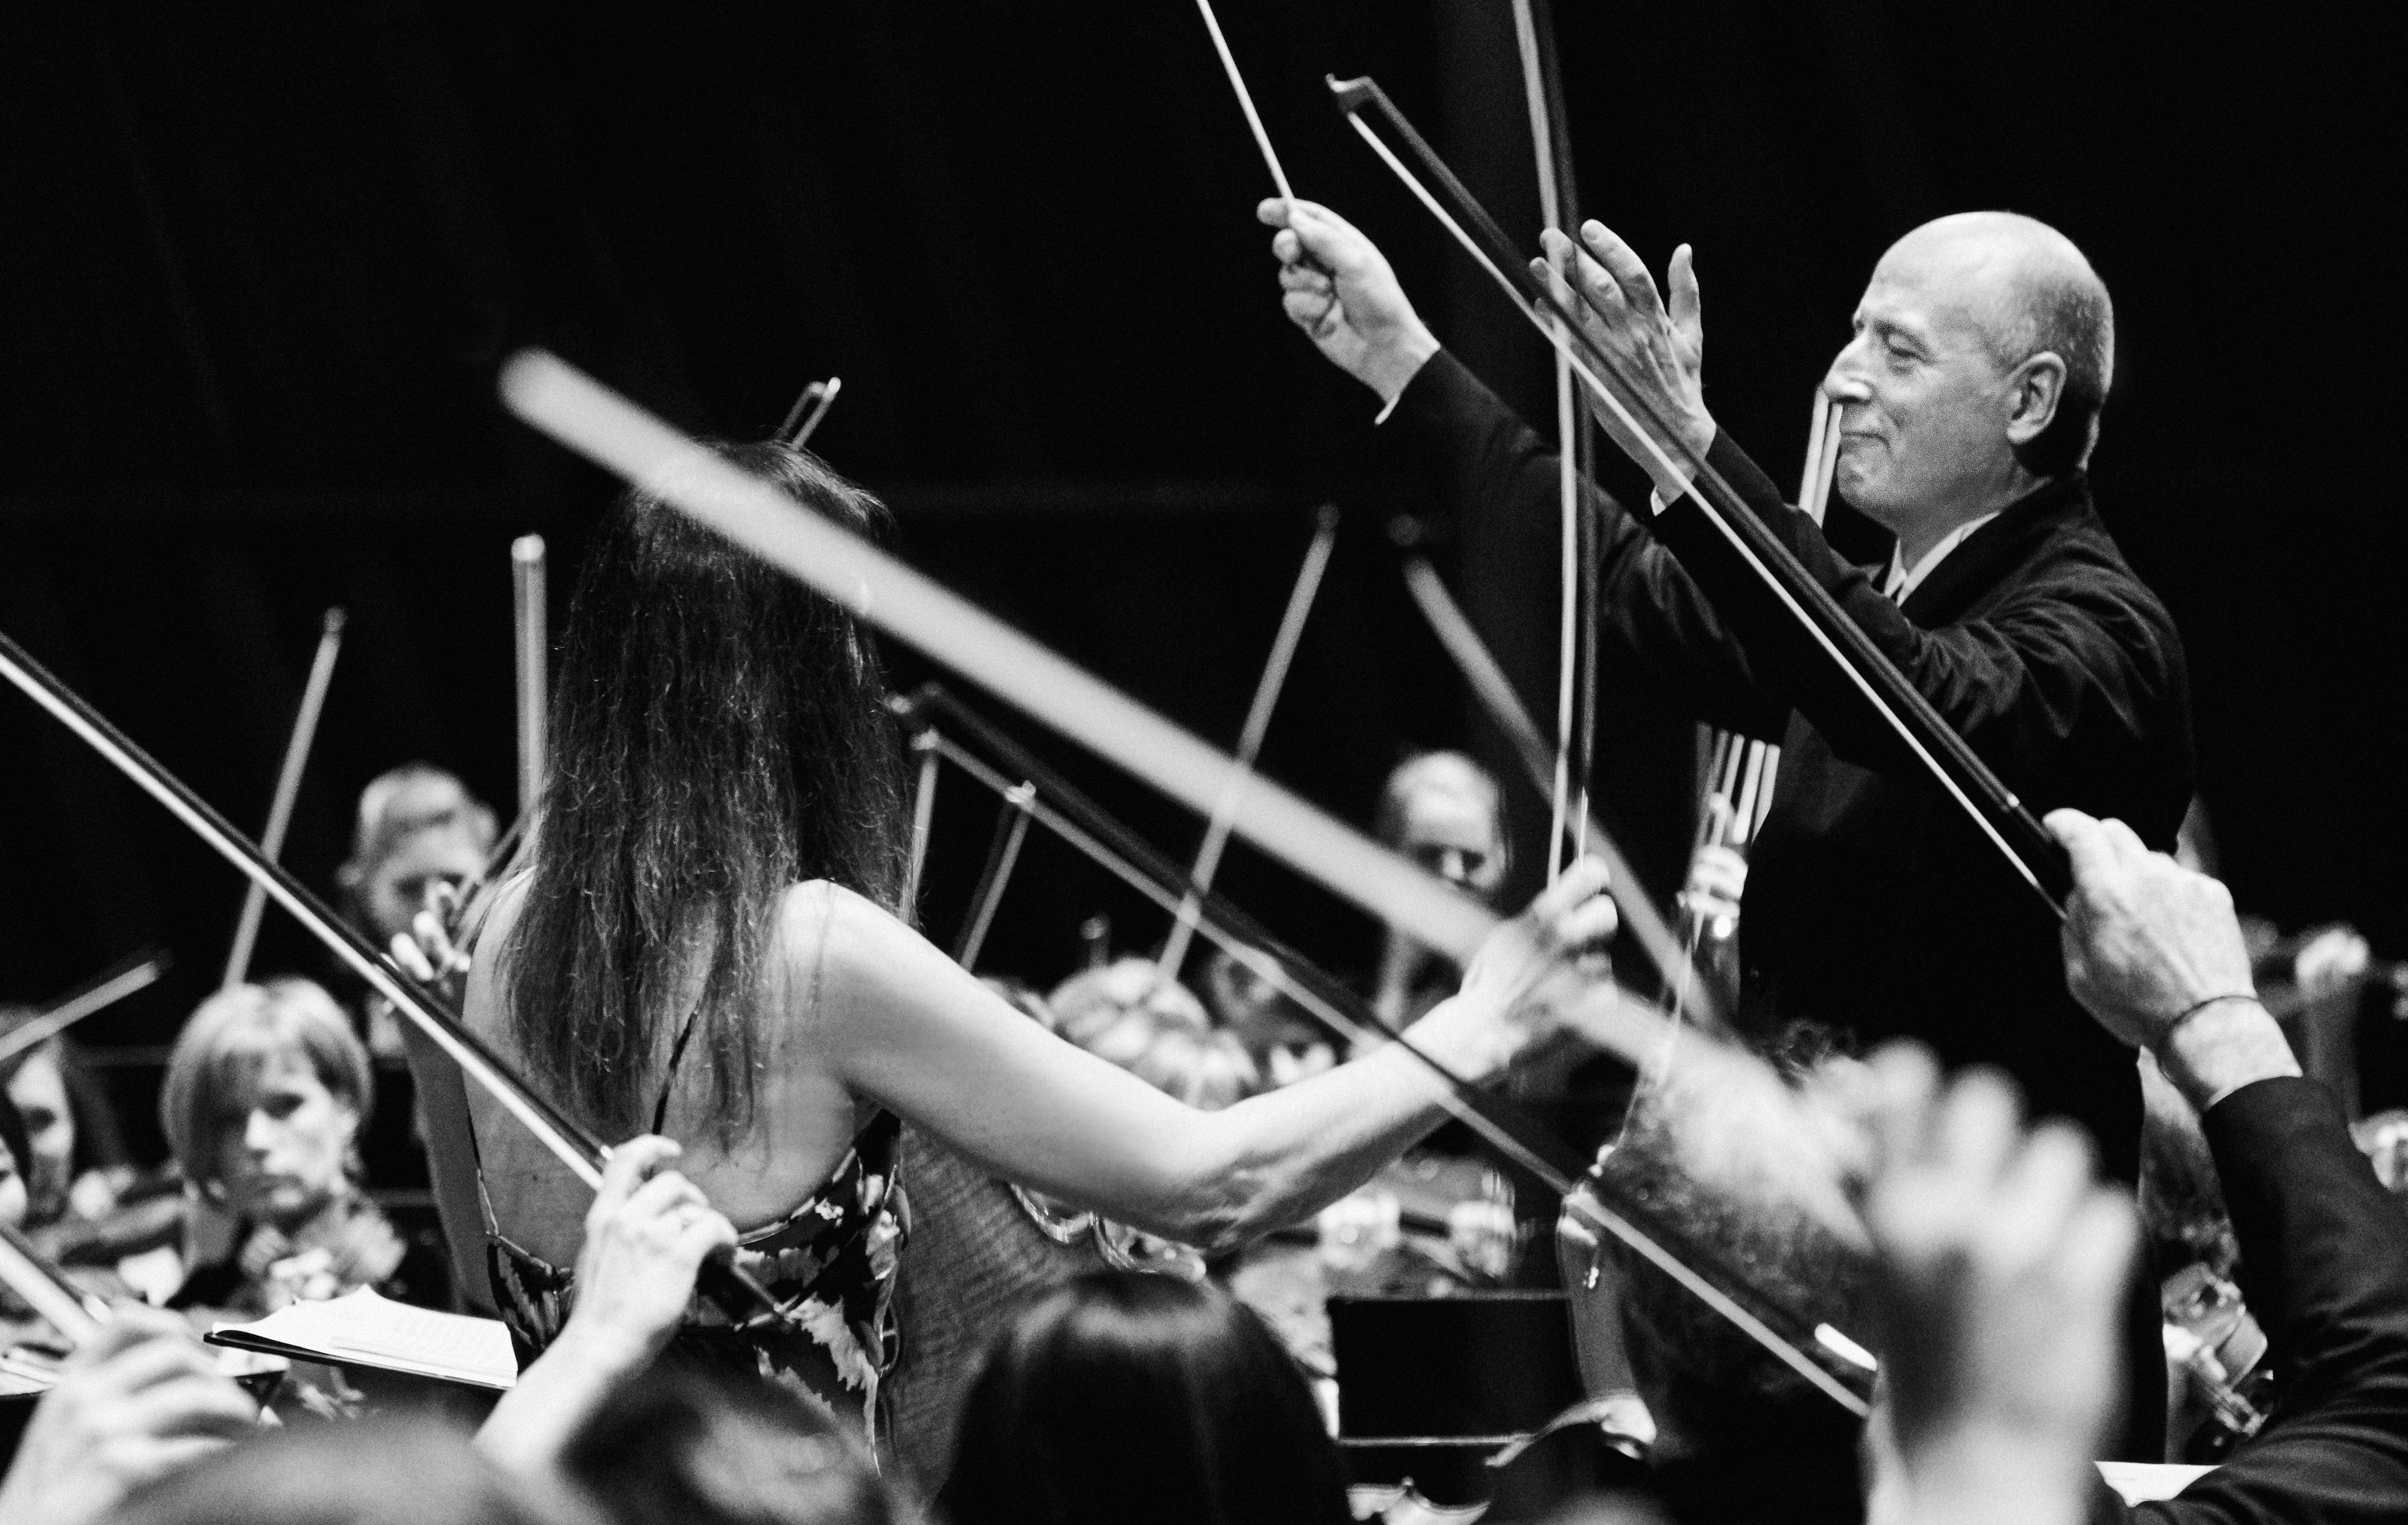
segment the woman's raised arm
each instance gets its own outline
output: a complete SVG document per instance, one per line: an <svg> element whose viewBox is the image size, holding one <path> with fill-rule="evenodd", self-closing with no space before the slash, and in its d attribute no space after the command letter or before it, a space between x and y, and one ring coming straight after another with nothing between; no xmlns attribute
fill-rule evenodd
<svg viewBox="0 0 2408 1525"><path fill-rule="evenodd" d="M808 1039L834 1076L949 1142L989 1170L1156 1233L1218 1251L1306 1217L1349 1191L1445 1118L1442 1085L1418 1061L1392 1047L1217 1113L1193 1110L1038 1027L893 917L853 893L812 886L790 897L784 938ZM1610 939L1615 923L1601 865L1585 861L1486 941L1457 992L1408 1031L1413 1045L1471 1081L1492 1079L1576 1003L1610 998L1610 988L1578 970L1579 957Z"/></svg>

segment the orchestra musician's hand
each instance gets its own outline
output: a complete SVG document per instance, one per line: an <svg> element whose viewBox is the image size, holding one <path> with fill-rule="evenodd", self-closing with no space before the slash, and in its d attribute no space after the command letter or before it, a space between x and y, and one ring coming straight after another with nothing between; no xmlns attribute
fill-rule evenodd
<svg viewBox="0 0 2408 1525"><path fill-rule="evenodd" d="M538 1475L548 1473L577 1429L622 1385L639 1376L666 1347L685 1316L703 1261L738 1242L735 1229L683 1176L668 1168L681 1151L679 1144L647 1134L614 1147L591 1209L575 1271L576 1304L560 1335L495 1407L479 1435L479 1446L499 1465Z"/></svg>
<svg viewBox="0 0 2408 1525"><path fill-rule="evenodd" d="M689 1180L669 1167L682 1150L674 1141L648 1134L613 1148L599 1191L585 1219L585 1236L576 1267L577 1304L563 1339L574 1331L584 1340L603 1338L623 1348L633 1365L646 1364L664 1348L684 1316L702 1261L713 1253L736 1246L736 1230Z"/></svg>
<svg viewBox="0 0 2408 1525"><path fill-rule="evenodd" d="M2219 882L2152 850L2125 824L2059 808L2044 823L2069 849L2075 881L2061 935L2070 991L2117 1039L2150 1049L2168 1076L2198 1110L2251 1080L2300 1072L2276 1023L2256 1001L2250 961L2229 891Z"/></svg>
<svg viewBox="0 0 2408 1525"><path fill-rule="evenodd" d="M108 1515L130 1492L205 1458L245 1433L255 1421L259 1407L233 1381L219 1374L212 1355L194 1339L182 1318L136 1304L120 1306L95 1338L67 1358L60 1381L35 1408L0 1493L0 1519L14 1525L81 1525Z"/></svg>
<svg viewBox="0 0 2408 1525"><path fill-rule="evenodd" d="M1273 198L1258 204L1257 221L1281 230L1273 239L1286 314L1333 363L1370 387L1385 404L1394 402L1423 365L1441 347L1413 309L1384 256L1368 237L1326 207L1309 201Z"/></svg>
<svg viewBox="0 0 2408 1525"><path fill-rule="evenodd" d="M2372 947L2364 936L2346 925L2328 928L2313 936L2293 957L2293 975L2303 1000L2313 1003L2350 993L2365 978L2372 964Z"/></svg>
<svg viewBox="0 0 2408 1525"><path fill-rule="evenodd" d="M1549 286L1557 302L1577 317L1580 328L1615 362L1615 368L1645 407L1635 411L1643 420L1651 408L1698 458L1712 446L1717 428L1702 399L1702 307L1691 248L1684 244L1674 251L1668 273L1671 295L1669 309L1644 263L1612 231L1593 219L1581 225L1581 246L1555 229L1541 233L1545 257L1531 261L1531 271ZM1590 409L1610 438L1647 473L1667 503L1684 493L1691 474L1678 453L1670 451L1671 469L1609 407L1591 395Z"/></svg>
<svg viewBox="0 0 2408 1525"><path fill-rule="evenodd" d="M2013 1089L1995 1076L1976 1070L1944 1088L1928 1051L1903 1043L1882 1049L1870 1062L1870 1162L1859 1183L1862 1214L1873 1245L1885 1391L1869 1433L1875 1472L1867 1514L1871 1522L2081 1521L2091 1485L2090 1461L2118 1405L2121 1368L2116 1329L2139 1237L2131 1202L2094 1179L2089 1145L2071 1126L2052 1122L2026 1131Z"/></svg>
<svg viewBox="0 0 2408 1525"><path fill-rule="evenodd" d="M1457 1073L1478 1074L1504 1066L1532 1044L1570 1028L1576 1031L1584 1015L1595 1015L1599 1002L1613 999L1605 953L1618 925L1618 911L1607 891L1609 873L1601 860L1585 856L1569 868L1519 915L1500 922L1485 938L1468 967L1458 992L1424 1020L1471 1021L1480 1025L1482 1040L1473 1046L1474 1062Z"/></svg>

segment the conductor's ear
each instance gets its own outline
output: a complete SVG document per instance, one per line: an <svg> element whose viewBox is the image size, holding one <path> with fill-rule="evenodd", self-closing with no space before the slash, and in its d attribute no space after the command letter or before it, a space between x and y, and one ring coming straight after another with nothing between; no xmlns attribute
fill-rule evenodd
<svg viewBox="0 0 2408 1525"><path fill-rule="evenodd" d="M2023 362L2011 376L2006 426L2009 444L2022 447L2038 437L2050 426L2061 402L2067 376L2066 362L2055 351L2042 351Z"/></svg>

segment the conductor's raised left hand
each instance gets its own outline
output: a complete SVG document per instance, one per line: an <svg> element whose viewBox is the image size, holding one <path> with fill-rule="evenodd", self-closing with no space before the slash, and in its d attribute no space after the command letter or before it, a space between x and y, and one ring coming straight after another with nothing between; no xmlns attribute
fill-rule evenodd
<svg viewBox="0 0 2408 1525"><path fill-rule="evenodd" d="M1550 289L1558 304L1575 316L1579 328L1611 358L1616 375L1600 378L1622 389L1640 429L1592 394L1590 409L1609 436L1648 473L1668 502L1681 495L1692 475L1681 450L1701 459L1717 431L1702 397L1702 317L1692 250L1685 243L1674 251L1668 274L1671 295L1669 308L1646 265L1622 239L1594 219L1581 225L1581 246L1555 229L1541 235L1546 257L1531 261L1531 269ZM1670 432L1657 435L1648 422L1651 414Z"/></svg>

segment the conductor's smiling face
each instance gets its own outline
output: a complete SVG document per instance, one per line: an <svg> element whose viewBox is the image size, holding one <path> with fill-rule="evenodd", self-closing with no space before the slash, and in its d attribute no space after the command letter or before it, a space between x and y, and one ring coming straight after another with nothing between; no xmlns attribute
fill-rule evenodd
<svg viewBox="0 0 2408 1525"><path fill-rule="evenodd" d="M2004 305L2015 302L2014 252L2000 240L1942 223L1911 233L1885 254L1854 316L1854 336L1834 361L1823 384L1826 393L1842 406L1834 487L1848 504L1895 532L1909 534L1915 526L1989 494L2016 473L2008 430L2017 404L2011 370L1995 355L1989 323Z"/></svg>

